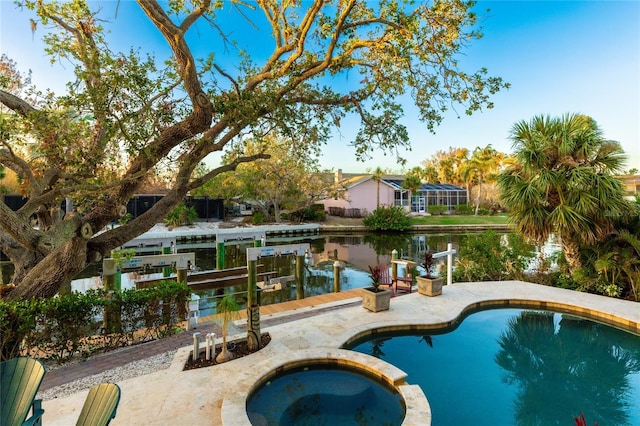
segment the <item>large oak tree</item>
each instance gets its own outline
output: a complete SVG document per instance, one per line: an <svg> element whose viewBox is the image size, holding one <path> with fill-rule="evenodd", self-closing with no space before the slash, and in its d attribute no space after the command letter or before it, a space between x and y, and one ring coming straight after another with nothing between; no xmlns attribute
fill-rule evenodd
<svg viewBox="0 0 640 426"><path fill-rule="evenodd" d="M364 158L374 149L410 148L407 131L400 122L403 112L399 99L409 93L428 129L433 130L451 105L462 104L467 113L491 106L489 96L507 85L499 78L488 76L486 69L464 72L457 62L459 53L469 42L481 36L472 2L455 0L418 3L396 0L370 2L351 0L224 2L205 0L158 2L154 0L136 1L157 34L146 33L144 22L133 28L120 16L95 9L85 1L24 0L26 25L32 17L38 36L44 27L50 58L72 68L75 75L63 96L31 91L12 93L5 84L0 91L0 164L19 176L27 203L16 212L0 202L0 246L16 267L9 298L49 297L88 265L159 222L184 196L215 176L266 154L240 155L200 176L192 173L208 155L240 144L248 137L261 137L273 131L315 144L329 140L333 128L347 121L360 126L352 142L357 156ZM151 174L170 167L176 173L168 194L149 211L125 225L104 231ZM113 51L108 42L127 33L137 45L125 52ZM159 33L168 52L142 43ZM67 198L77 209L61 218L59 206ZM108 34L102 28L110 20Z"/></svg>

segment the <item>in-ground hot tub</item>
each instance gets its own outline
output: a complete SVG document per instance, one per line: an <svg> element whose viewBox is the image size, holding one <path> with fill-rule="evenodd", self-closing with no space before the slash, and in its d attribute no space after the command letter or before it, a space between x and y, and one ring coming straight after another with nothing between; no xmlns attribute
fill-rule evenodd
<svg viewBox="0 0 640 426"><path fill-rule="evenodd" d="M393 425L401 425L405 416L405 405L402 397L397 390L387 383L363 371L347 365L320 363L314 363L278 372L257 385L247 399L247 414L253 426L269 425L331 424L348 425L376 424Z"/></svg>

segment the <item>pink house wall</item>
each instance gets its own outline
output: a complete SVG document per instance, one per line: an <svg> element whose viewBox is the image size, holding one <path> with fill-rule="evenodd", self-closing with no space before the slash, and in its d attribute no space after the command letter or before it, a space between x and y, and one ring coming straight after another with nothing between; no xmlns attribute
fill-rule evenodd
<svg viewBox="0 0 640 426"><path fill-rule="evenodd" d="M363 209L369 213L376 209L378 183L371 179L354 186L345 191L344 195L344 199L340 198L336 200L330 199L320 201L325 205L325 209L332 207L354 208ZM380 183L380 205L393 205L394 201L394 189L383 183Z"/></svg>

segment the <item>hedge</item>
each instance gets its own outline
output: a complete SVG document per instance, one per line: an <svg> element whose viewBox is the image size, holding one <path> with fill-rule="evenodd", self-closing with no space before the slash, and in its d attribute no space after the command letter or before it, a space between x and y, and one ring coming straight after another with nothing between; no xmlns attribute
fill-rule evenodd
<svg viewBox="0 0 640 426"><path fill-rule="evenodd" d="M176 332L178 322L186 317L186 304L191 292L185 284L172 281L163 281L158 286L146 289L115 292L106 292L102 289L59 296L53 298L23 301L0 301L0 361L20 356L29 356L44 359L52 359L62 362L76 356L85 357L99 351L106 351L159 338Z"/></svg>

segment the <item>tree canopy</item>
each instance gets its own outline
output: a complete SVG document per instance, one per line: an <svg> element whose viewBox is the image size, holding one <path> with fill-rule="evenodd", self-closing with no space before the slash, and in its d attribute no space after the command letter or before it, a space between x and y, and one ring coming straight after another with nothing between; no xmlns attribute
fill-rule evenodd
<svg viewBox="0 0 640 426"><path fill-rule="evenodd" d="M202 193L215 197L221 197L226 199L235 198L241 201L247 201L261 210L265 217L270 217L272 210L275 222L281 222L281 210L295 211L308 208L314 203L329 196L335 186L332 174L320 169L317 157L290 140L271 135L259 140L247 140L242 147L242 152L228 152L222 160L227 163L232 162L235 155L243 155L247 153L265 153L271 157L239 165L235 172L220 174L202 187Z"/></svg>
<svg viewBox="0 0 640 426"><path fill-rule="evenodd" d="M62 96L32 88L11 92L11 79L1 78L0 102L4 107L0 116L0 166L14 171L21 181L26 204L16 212L0 202L0 246L16 266L8 298L49 297L84 268L157 223L187 194L222 172L233 170L240 164L268 156L264 153L241 154L199 176L193 173L209 154L243 146L245 139L275 132L300 141L302 147L314 148L331 138L331 131L347 119L360 126L352 143L360 159L376 148L391 151L411 145L401 120L403 95L410 94L427 129L433 130L450 107L461 104L468 113L492 106L490 96L508 85L484 69L466 73L458 64L458 55L472 40L481 37L473 2L454 0L419 3L391 0L364 2L355 0L292 2L262 1L251 3L202 0L193 2L138 0L137 5L149 21L138 24L162 38L165 50L143 45L119 52L110 45L114 35L131 33L130 25L117 15L109 16L86 1L21 0L17 3L26 7L25 24L32 18L37 35L43 28L50 59L70 66L75 75ZM148 176L166 168L175 171L168 194L145 214L111 230L104 228L120 213ZM242 43L239 37L258 28L260 42ZM77 209L62 216L59 207L64 199L71 200ZM143 36L132 42L144 43Z"/></svg>

